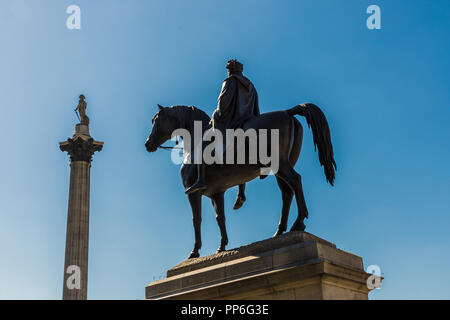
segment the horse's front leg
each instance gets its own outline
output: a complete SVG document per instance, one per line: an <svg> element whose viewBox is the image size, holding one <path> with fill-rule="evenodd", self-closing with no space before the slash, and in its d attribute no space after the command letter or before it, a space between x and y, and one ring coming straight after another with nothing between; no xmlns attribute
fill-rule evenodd
<svg viewBox="0 0 450 320"><path fill-rule="evenodd" d="M228 245L228 240L225 223L224 201L224 192L213 195L211 200L216 213L216 218L221 234L221 242L217 252L221 252L225 250L227 243Z"/></svg>
<svg viewBox="0 0 450 320"><path fill-rule="evenodd" d="M195 240L194 247L188 258L188 259L195 258L199 257L199 251L202 245L201 238L201 196L200 192L194 192L196 193L189 194L188 197L192 211L193 217L193 223L195 235Z"/></svg>

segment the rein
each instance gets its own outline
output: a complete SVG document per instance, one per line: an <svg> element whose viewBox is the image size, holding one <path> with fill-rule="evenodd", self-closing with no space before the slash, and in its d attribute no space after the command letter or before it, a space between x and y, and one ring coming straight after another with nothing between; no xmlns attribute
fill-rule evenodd
<svg viewBox="0 0 450 320"><path fill-rule="evenodd" d="M165 149L163 150L178 149L183 149L182 147L170 146L160 146L157 148Z"/></svg>
<svg viewBox="0 0 450 320"><path fill-rule="evenodd" d="M176 140L176 145L174 146L164 146L162 145L157 148L160 148L165 150L180 149L184 149L181 147L177 147L178 143L178 136Z"/></svg>

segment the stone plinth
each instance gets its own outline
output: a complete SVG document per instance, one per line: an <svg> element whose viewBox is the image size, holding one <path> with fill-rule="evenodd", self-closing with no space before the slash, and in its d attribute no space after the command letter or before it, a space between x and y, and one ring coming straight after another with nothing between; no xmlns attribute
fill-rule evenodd
<svg viewBox="0 0 450 320"><path fill-rule="evenodd" d="M269 299L287 299L291 300L308 299L354 299L363 300L368 299L369 290L366 284L367 278L371 275L364 271L362 258L339 249L332 243L305 232L291 232L279 237L265 240L235 249L205 257L187 260L169 270L166 279L154 282L146 287L146 299L199 299L203 300L218 299L252 299L256 300Z"/></svg>

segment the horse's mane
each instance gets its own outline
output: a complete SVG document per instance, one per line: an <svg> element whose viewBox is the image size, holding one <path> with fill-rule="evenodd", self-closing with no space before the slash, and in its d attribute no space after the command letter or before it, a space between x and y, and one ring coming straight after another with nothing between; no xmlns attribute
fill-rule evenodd
<svg viewBox="0 0 450 320"><path fill-rule="evenodd" d="M210 117L202 110L194 106L175 105L169 108L174 111L181 124L186 124L186 126L196 120L201 121L205 124L209 123L210 119Z"/></svg>
<svg viewBox="0 0 450 320"><path fill-rule="evenodd" d="M194 106L175 105L175 106L170 107L177 110L182 110L189 111L185 109L188 109L192 112L195 118L201 118L210 120L210 117L202 110Z"/></svg>

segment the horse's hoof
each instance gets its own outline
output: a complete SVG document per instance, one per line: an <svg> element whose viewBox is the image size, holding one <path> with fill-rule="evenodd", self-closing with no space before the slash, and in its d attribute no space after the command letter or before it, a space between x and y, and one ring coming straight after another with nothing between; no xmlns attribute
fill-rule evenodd
<svg viewBox="0 0 450 320"><path fill-rule="evenodd" d="M195 251L191 252L188 258L189 259L198 258L200 256L198 252L193 252Z"/></svg>
<svg viewBox="0 0 450 320"><path fill-rule="evenodd" d="M283 234L285 232L282 230L277 230L277 231L273 236L273 237L277 237Z"/></svg>
<svg viewBox="0 0 450 320"><path fill-rule="evenodd" d="M219 247L216 252L216 253L220 253L226 251L225 248L223 248Z"/></svg>
<svg viewBox="0 0 450 320"><path fill-rule="evenodd" d="M245 203L246 199L245 197L241 198L242 197L238 197L236 200L236 201L233 207L233 210L237 210L242 207L243 204Z"/></svg>

